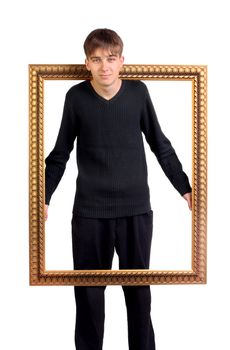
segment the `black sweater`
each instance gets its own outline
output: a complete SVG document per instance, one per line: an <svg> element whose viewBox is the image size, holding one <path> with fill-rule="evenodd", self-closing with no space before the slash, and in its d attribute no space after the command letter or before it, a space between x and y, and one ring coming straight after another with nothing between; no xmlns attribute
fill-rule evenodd
<svg viewBox="0 0 230 350"><path fill-rule="evenodd" d="M171 182L181 195L192 190L187 177L170 142L163 133L158 122L146 85L140 81L123 80L119 91L112 99L107 100L97 94L88 80L74 86L67 92L65 102L62 120L55 147L46 159L46 204L49 204L51 197L57 186L64 172L66 164L74 145L75 138L77 137L77 158L78 172L73 212L78 215L88 217L107 218L138 215L151 210L147 177L147 167L142 136L143 132L150 147L156 156L164 172Z"/></svg>

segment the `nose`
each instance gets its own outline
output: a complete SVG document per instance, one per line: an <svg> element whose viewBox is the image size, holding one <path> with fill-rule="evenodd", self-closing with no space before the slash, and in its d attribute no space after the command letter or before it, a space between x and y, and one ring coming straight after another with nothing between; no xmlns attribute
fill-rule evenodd
<svg viewBox="0 0 230 350"><path fill-rule="evenodd" d="M108 66L107 60L105 59L104 58L101 62L101 68L103 71L107 70Z"/></svg>

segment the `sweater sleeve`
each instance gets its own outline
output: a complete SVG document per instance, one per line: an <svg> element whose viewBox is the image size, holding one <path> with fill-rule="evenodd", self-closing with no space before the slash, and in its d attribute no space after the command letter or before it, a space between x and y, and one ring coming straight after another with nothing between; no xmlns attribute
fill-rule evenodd
<svg viewBox="0 0 230 350"><path fill-rule="evenodd" d="M69 160L70 154L73 148L75 139L77 135L77 117L73 110L67 94L65 100L63 112L62 119L57 139L54 148L45 160L45 203L49 205L51 197L58 185L64 173L66 166L67 161Z"/></svg>
<svg viewBox="0 0 230 350"><path fill-rule="evenodd" d="M182 165L178 158L176 153L169 140L164 134L161 128L157 118L155 110L148 91L146 86L146 90L144 104L141 121L141 129L144 134L147 141L152 151L155 155L162 169L167 177L178 192L182 195L186 193L191 192L191 187L187 176L183 170Z"/></svg>

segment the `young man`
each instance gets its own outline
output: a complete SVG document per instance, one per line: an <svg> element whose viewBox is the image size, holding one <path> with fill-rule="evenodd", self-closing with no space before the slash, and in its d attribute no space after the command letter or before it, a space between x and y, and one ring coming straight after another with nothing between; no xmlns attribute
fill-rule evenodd
<svg viewBox="0 0 230 350"><path fill-rule="evenodd" d="M93 78L73 86L67 93L61 125L55 147L46 160L46 218L50 199L64 172L66 163L73 148L74 141L77 137L77 157L78 173L72 223L74 269L110 269L115 248L119 257L119 268L124 269L148 269L152 234L152 216L147 179L147 168L142 136L142 132L156 156L164 172L178 192L184 197L191 210L191 188L187 177L170 142L163 133L158 122L148 91L144 83L140 81L121 80L118 76L124 61L122 54L123 44L121 39L114 31L107 29L96 29L88 35L85 41L86 66ZM75 295L77 311L75 338L77 350L102 350L104 323L104 287L75 287ZM127 309L129 350L155 350L154 333L150 316L151 298L149 286L123 287Z"/></svg>

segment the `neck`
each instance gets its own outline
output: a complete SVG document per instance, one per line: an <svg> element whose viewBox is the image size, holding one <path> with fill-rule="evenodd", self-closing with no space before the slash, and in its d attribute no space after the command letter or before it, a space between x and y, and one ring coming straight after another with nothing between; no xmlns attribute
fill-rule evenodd
<svg viewBox="0 0 230 350"><path fill-rule="evenodd" d="M121 79L119 79L111 85L107 86L102 86L98 84L93 80L91 80L91 83L94 89L97 93L99 95L104 98L108 100L112 98L112 97L116 95L119 90L121 86Z"/></svg>

